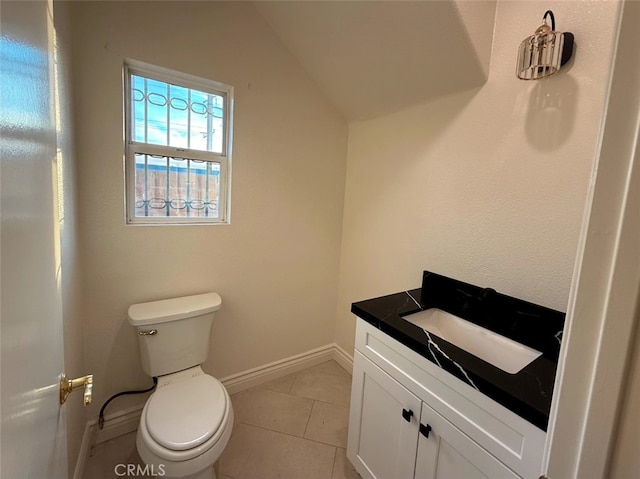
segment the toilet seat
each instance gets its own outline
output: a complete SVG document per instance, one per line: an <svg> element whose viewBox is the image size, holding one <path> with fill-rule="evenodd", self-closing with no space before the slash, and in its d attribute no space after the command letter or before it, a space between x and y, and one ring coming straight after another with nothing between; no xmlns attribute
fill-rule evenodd
<svg viewBox="0 0 640 479"><path fill-rule="evenodd" d="M161 459L176 462L188 461L220 446L224 447L229 438L233 419L233 411L228 393L221 383L214 377L201 373L195 376L186 378L164 386L156 391L145 404L141 417L138 435L150 453ZM195 434L189 434L189 429L181 426L185 417L192 424L197 423L199 416L184 404L197 404L209 414L205 427L196 424ZM209 399L204 394L204 390L218 399L207 403L201 399ZM180 401L176 401L173 405L168 405L169 398L174 398L179 394L175 391L180 391ZM172 388L166 396L162 393L158 401L153 397L167 388ZM185 443L195 445L187 449L176 449L176 447L184 447ZM160 420L160 426L146 419ZM167 411L162 413L162 405L167 406ZM218 404L214 414L212 404ZM188 398L184 393L190 391ZM147 414L152 407L152 414ZM220 393L222 398L217 397Z"/></svg>
<svg viewBox="0 0 640 479"><path fill-rule="evenodd" d="M154 441L165 448L176 451L183 451L195 448L211 438L220 427L227 408L225 391L220 382L208 375L203 374L160 387L149 399L145 411L147 431Z"/></svg>

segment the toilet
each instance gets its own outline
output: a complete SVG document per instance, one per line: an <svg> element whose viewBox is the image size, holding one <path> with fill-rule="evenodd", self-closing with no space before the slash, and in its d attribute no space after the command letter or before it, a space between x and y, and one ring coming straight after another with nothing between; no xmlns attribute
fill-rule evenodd
<svg viewBox="0 0 640 479"><path fill-rule="evenodd" d="M139 340L142 368L149 376L158 378L157 387L147 401L142 412L136 440L137 449L141 458L154 474L166 478L197 479L215 479L214 464L228 443L231 433L234 415L229 395L220 381L204 372L200 366L208 356L210 332L214 314L221 306L221 297L216 293L202 294L132 305L128 311L128 322L136 328Z"/></svg>

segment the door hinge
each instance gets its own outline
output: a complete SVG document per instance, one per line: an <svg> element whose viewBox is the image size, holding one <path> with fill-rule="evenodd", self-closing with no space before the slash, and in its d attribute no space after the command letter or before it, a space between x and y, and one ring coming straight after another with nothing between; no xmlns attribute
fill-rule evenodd
<svg viewBox="0 0 640 479"><path fill-rule="evenodd" d="M84 406L91 404L92 400L93 375L89 375L69 380L63 372L60 379L60 394L59 399L61 405L64 404L68 396L75 390L83 388Z"/></svg>

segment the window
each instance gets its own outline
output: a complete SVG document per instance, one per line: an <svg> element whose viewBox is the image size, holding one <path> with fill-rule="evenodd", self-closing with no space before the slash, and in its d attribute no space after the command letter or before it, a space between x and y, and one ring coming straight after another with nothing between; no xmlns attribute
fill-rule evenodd
<svg viewBox="0 0 640 479"><path fill-rule="evenodd" d="M229 214L233 88L223 84L129 60L125 65L125 154L127 223L132 224L229 224Z"/></svg>

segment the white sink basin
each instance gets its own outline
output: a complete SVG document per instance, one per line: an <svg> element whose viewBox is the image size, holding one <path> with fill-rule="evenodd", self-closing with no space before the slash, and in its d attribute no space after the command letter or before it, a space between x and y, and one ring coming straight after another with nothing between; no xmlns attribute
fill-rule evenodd
<svg viewBox="0 0 640 479"><path fill-rule="evenodd" d="M515 374L541 355L541 352L481 327L449 313L436 308L434 308L402 317L407 321L445 340L508 373Z"/></svg>

